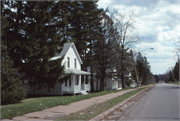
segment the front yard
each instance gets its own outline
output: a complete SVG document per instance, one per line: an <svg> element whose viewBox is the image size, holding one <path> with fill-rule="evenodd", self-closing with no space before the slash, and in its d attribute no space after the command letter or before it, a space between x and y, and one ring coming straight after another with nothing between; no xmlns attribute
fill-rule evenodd
<svg viewBox="0 0 180 121"><path fill-rule="evenodd" d="M22 101L22 103L12 104L6 105L2 105L1 108L1 119L9 118L9 119L19 115L27 114L27 113L39 111L49 108L54 107L60 105L67 105L73 102L79 101L81 100L88 99L94 97L103 95L120 91L125 90L127 89L123 89L121 90L117 90L107 91L97 92L91 93L87 95L83 95L67 96L54 96L44 97L32 98L28 98Z"/></svg>
<svg viewBox="0 0 180 121"><path fill-rule="evenodd" d="M116 97L107 101L103 102L99 104L94 104L94 105L87 108L78 112L71 114L63 118L61 118L58 120L57 121L63 120L63 121L67 120L66 121L74 120L78 121L79 120L89 120L98 115L111 108L119 103L120 103L126 99L134 95L143 90L147 89L149 87L143 87L145 88L140 88L136 90L131 91L126 93L121 96Z"/></svg>

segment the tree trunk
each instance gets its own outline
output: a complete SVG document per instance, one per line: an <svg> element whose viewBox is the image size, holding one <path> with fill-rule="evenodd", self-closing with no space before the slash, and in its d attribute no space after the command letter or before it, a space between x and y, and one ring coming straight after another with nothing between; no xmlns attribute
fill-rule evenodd
<svg viewBox="0 0 180 121"><path fill-rule="evenodd" d="M94 87L92 79L91 82L91 92L94 92Z"/></svg>
<svg viewBox="0 0 180 121"><path fill-rule="evenodd" d="M100 91L98 89L98 81L96 81L96 91Z"/></svg>
<svg viewBox="0 0 180 121"><path fill-rule="evenodd" d="M124 72L123 67L123 61L124 57L123 59L124 55L124 46L122 44L121 48L122 47L121 60L121 77L122 85L122 89L126 88L125 87L124 82L124 75L123 70Z"/></svg>
<svg viewBox="0 0 180 121"><path fill-rule="evenodd" d="M124 77L123 73L121 73L121 77L122 85L122 89L126 88L125 87L124 82Z"/></svg>

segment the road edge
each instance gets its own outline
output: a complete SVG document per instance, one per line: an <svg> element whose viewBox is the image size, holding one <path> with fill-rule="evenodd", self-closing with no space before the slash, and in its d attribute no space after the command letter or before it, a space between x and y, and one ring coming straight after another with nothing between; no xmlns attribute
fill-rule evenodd
<svg viewBox="0 0 180 121"><path fill-rule="evenodd" d="M90 121L94 121L101 120L106 117L106 116L111 114L112 112L126 104L126 103L135 97L144 92L148 91L155 86L157 86L155 85L157 84L153 85L149 87L148 88L141 91L134 95L130 97L118 104L109 109L102 113L98 115L91 119L90 120Z"/></svg>

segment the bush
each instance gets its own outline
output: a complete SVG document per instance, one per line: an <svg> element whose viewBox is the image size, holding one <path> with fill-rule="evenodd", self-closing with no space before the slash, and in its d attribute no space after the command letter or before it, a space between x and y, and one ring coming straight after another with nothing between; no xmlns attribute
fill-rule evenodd
<svg viewBox="0 0 180 121"><path fill-rule="evenodd" d="M22 100L26 97L26 93L25 88L24 90L21 86L19 89L15 89L10 91L11 90L2 90L1 95L1 104L3 105L8 104L12 104L21 102L21 100Z"/></svg>
<svg viewBox="0 0 180 121"><path fill-rule="evenodd" d="M13 60L9 57L7 52L6 49L7 48L2 42L1 44L1 49L2 47L1 54L1 103L2 105L7 104L17 103L24 99L26 95L26 90L23 88L21 86L22 80L21 82L19 75L18 77L17 73L19 69L11 67L13 66Z"/></svg>

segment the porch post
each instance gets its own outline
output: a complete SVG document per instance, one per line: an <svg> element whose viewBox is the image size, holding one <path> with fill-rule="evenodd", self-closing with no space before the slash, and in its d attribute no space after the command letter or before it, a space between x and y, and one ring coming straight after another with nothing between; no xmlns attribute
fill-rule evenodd
<svg viewBox="0 0 180 121"><path fill-rule="evenodd" d="M67 86L69 86L69 81L71 80L67 80Z"/></svg>
<svg viewBox="0 0 180 121"><path fill-rule="evenodd" d="M88 75L88 84L90 84L90 75Z"/></svg>
<svg viewBox="0 0 180 121"><path fill-rule="evenodd" d="M89 85L89 88L88 91L90 91L91 90L90 75L88 75L88 85ZM93 84L93 83L92 83ZM93 85L92 85L93 86Z"/></svg>
<svg viewBox="0 0 180 121"><path fill-rule="evenodd" d="M83 89L85 90L85 85L86 79L86 75L84 75Z"/></svg>
<svg viewBox="0 0 180 121"><path fill-rule="evenodd" d="M72 82L71 80L72 83L72 87L74 91L75 81L75 75L72 76Z"/></svg>
<svg viewBox="0 0 180 121"><path fill-rule="evenodd" d="M79 75L79 84L81 87L81 75Z"/></svg>

